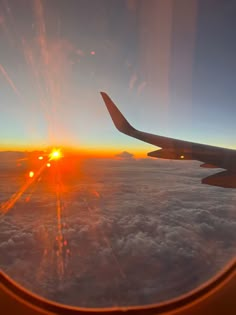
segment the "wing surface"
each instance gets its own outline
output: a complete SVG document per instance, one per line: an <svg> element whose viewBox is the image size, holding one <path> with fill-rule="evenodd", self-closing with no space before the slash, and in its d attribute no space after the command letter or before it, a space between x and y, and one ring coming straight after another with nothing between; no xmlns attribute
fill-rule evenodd
<svg viewBox="0 0 236 315"><path fill-rule="evenodd" d="M200 167L213 168L222 168L228 170L229 174L235 176L235 188L236 186L236 150L191 142L157 135L141 131L136 129L129 123L111 99L105 92L101 92L102 97L115 126L119 131L127 135L161 148L161 149L153 151L148 153L148 156L165 159L186 160L196 160L204 163ZM211 180L211 186L212 184L212 178ZM204 183L208 183L205 180Z"/></svg>

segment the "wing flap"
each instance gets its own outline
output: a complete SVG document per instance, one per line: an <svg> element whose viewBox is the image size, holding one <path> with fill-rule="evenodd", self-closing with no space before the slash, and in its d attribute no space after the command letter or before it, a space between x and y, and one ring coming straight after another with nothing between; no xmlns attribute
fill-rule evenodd
<svg viewBox="0 0 236 315"><path fill-rule="evenodd" d="M204 184L226 188L236 188L236 173L228 171L222 171L222 172L214 174L202 179L202 183Z"/></svg>

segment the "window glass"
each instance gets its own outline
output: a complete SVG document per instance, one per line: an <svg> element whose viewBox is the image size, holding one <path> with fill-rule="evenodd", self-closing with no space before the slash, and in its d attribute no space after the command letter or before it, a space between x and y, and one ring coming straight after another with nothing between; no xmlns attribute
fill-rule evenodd
<svg viewBox="0 0 236 315"><path fill-rule="evenodd" d="M200 161L186 161L182 153L179 161L147 157L147 153L159 148L119 133L115 128L99 92L106 91L131 124L140 130L173 138L235 149L235 61L236 47L234 38L236 1L184 0L49 0L0 0L0 6L0 221L0 267L2 271L29 290L51 300L70 305L88 307L133 306L166 301L196 288L215 275L235 257L236 232L235 189L203 184L201 180L224 169L200 167Z"/></svg>

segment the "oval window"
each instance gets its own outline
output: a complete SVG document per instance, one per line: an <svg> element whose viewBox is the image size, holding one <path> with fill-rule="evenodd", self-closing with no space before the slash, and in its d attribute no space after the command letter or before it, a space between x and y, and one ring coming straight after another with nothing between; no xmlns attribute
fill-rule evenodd
<svg viewBox="0 0 236 315"><path fill-rule="evenodd" d="M104 0L30 1L0 2L0 102L1 106L0 123L0 269L24 287L48 299L68 305L88 307L134 306L167 301L189 292L212 278L235 257L236 227L235 122L235 61L236 47L234 42L235 14L236 7L234 1L213 1L131 0Z"/></svg>

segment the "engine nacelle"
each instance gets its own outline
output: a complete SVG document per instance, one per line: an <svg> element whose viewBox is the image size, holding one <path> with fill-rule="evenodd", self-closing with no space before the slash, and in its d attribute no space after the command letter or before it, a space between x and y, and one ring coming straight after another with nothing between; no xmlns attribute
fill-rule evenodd
<svg viewBox="0 0 236 315"><path fill-rule="evenodd" d="M147 155L151 157L159 158L164 159L181 160L192 160L192 154L188 152L184 152L184 149L183 151L170 149L161 149L159 150L153 151L148 153Z"/></svg>

